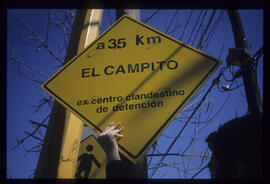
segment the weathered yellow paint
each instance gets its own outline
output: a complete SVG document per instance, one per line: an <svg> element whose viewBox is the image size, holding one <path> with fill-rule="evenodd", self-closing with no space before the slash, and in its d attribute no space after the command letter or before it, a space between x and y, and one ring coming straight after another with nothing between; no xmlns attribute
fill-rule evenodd
<svg viewBox="0 0 270 184"><path fill-rule="evenodd" d="M35 174L35 178L74 178L74 173L76 169L76 164L80 142L82 131L83 126L83 122L71 113L72 112L66 111L58 103L54 103L53 109L51 115L51 117L45 137L44 144L40 156ZM69 60L70 59L80 52L86 47L98 36L99 32L99 27L101 22L102 10L100 9L92 9L87 10L77 10L80 12L76 16L75 22L72 31L69 43L65 60Z"/></svg>
<svg viewBox="0 0 270 184"><path fill-rule="evenodd" d="M169 124L220 65L221 62L210 56L194 48L128 16L123 16L109 28L87 48L77 56L72 59L46 82L43 84L42 88L75 114L83 121L99 133L112 121L116 122L120 121L121 125L125 127L122 133L125 136L119 140L120 151L131 161L135 163L140 159L151 145L165 129Z"/></svg>
<svg viewBox="0 0 270 184"><path fill-rule="evenodd" d="M83 126L83 122L73 114L67 110L66 115L66 125L64 131L63 144L61 153L60 158L58 172L58 178L74 178L74 174L76 169L76 164L80 142L82 131ZM102 9L92 9L87 11L84 22L84 28L81 33L78 50L78 54L86 47L98 36L99 32L99 26L101 21L102 13ZM92 23L95 22L95 24Z"/></svg>

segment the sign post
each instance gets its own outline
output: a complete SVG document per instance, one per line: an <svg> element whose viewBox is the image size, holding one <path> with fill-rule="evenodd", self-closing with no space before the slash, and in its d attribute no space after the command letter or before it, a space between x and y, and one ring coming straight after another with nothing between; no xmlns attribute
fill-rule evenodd
<svg viewBox="0 0 270 184"><path fill-rule="evenodd" d="M122 126L124 126L123 137L118 142L121 153L128 158L131 162L136 163L146 152L151 145L159 136L176 116L219 66L221 62L206 54L145 24L125 15L118 20L83 51L72 59L61 69L42 85L42 88L97 132L98 134L112 121L116 122L120 121Z"/></svg>

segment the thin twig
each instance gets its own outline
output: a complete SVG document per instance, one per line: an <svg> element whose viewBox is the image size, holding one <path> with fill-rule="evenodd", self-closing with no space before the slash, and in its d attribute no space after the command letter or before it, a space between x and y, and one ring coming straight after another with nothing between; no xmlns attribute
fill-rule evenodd
<svg viewBox="0 0 270 184"><path fill-rule="evenodd" d="M10 58L12 60L15 62L22 64L24 66L25 66L33 71L38 73L46 79L50 78L49 77L43 73L38 69L34 67L31 65L30 65L16 57L15 56L13 51L12 54Z"/></svg>
<svg viewBox="0 0 270 184"><path fill-rule="evenodd" d="M48 127L48 126L44 124L39 123L31 120L28 121L33 124L38 125L41 127L49 128Z"/></svg>
<svg viewBox="0 0 270 184"><path fill-rule="evenodd" d="M24 133L42 142L44 140L36 136L32 133L30 133L26 131L24 131Z"/></svg>
<svg viewBox="0 0 270 184"><path fill-rule="evenodd" d="M11 14L18 20L32 33L40 42L49 52L52 56L53 56L62 64L65 62L63 61L59 58L59 57L54 54L54 53L42 39L32 30L30 26L29 26L21 19L16 15L14 13L10 12L9 13Z"/></svg>

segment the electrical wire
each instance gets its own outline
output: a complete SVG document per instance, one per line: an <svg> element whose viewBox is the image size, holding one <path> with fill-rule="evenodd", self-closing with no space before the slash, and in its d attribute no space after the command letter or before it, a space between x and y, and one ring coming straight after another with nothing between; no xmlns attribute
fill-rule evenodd
<svg viewBox="0 0 270 184"><path fill-rule="evenodd" d="M191 12L190 11L189 16L184 28L182 32L182 34L180 38L178 39L181 40L182 40L183 37L188 24L192 15L193 11L192 9Z"/></svg>
<svg viewBox="0 0 270 184"><path fill-rule="evenodd" d="M150 20L153 16L159 12L161 10L156 10L154 13L145 20L143 22L145 23Z"/></svg>
<svg viewBox="0 0 270 184"><path fill-rule="evenodd" d="M188 45L189 43L189 42L193 34L198 23L200 18L203 11L204 10L201 10L198 16L195 24L192 30L188 40L187 43Z"/></svg>
<svg viewBox="0 0 270 184"><path fill-rule="evenodd" d="M219 23L221 19L224 14L225 10L222 10L219 15L214 24L212 27L212 28L209 33L205 41L205 46L206 44L205 49L206 49L210 43L214 34L216 31L218 24Z"/></svg>
<svg viewBox="0 0 270 184"><path fill-rule="evenodd" d="M199 31L202 26L203 23L206 15L207 15L208 10L206 10L204 14L200 24L195 35L195 38L193 40L192 45L194 45L194 43L198 34Z"/></svg>
<svg viewBox="0 0 270 184"><path fill-rule="evenodd" d="M197 48L201 49L202 47L203 40L207 32L209 27L212 22L214 15L215 17L216 10L213 10L213 11L209 19L203 32L199 41L199 44L198 42Z"/></svg>
<svg viewBox="0 0 270 184"><path fill-rule="evenodd" d="M176 10L176 11L168 26L167 28L166 26L166 32L167 34L169 30L171 26L171 25L175 18L178 13L179 10Z"/></svg>

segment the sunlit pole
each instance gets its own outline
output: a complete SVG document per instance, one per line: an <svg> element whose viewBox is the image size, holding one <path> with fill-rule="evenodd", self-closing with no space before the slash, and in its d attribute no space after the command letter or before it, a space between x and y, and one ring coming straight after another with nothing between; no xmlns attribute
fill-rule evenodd
<svg viewBox="0 0 270 184"><path fill-rule="evenodd" d="M78 153L83 127L83 122L79 120L76 116L71 113L56 101L55 100L52 110L42 148L35 173L35 178L74 178L74 175L76 168ZM66 54L65 61L66 62L82 51L86 47L98 36L102 14L102 10L98 9L83 9L81 10L77 10L76 15L69 42Z"/></svg>

